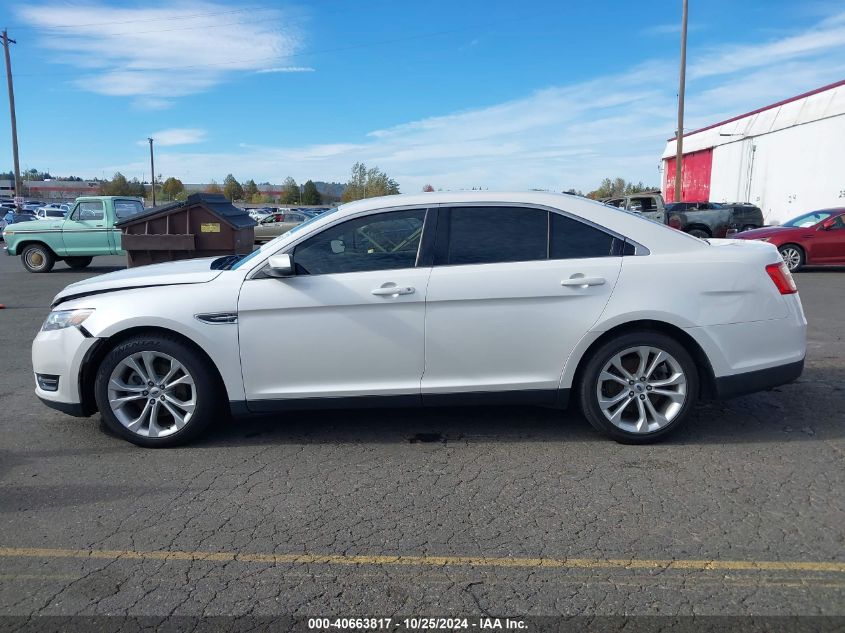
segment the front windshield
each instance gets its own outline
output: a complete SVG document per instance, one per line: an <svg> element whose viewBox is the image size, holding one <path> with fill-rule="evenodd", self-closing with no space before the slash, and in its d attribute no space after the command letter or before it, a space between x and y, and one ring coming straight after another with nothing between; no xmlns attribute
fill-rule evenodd
<svg viewBox="0 0 845 633"><path fill-rule="evenodd" d="M804 228L813 226L825 220L833 214L825 211L816 211L801 215L783 224L786 227L793 227Z"/></svg>
<svg viewBox="0 0 845 633"><path fill-rule="evenodd" d="M278 240L284 239L316 221L332 214L338 210L338 206L326 212L309 219L302 223L297 225L288 231L277 237L241 259L231 267L231 270L236 270L241 267L256 256L263 251L273 247L272 245L276 244Z"/></svg>

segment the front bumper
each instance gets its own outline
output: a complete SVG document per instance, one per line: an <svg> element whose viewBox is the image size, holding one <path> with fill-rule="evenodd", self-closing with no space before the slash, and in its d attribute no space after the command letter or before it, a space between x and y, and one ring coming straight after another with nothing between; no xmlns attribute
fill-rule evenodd
<svg viewBox="0 0 845 633"><path fill-rule="evenodd" d="M89 417L89 415L86 411L81 403L68 403L53 401L39 396L39 399L42 403L50 408L54 409L71 416L78 417Z"/></svg>
<svg viewBox="0 0 845 633"><path fill-rule="evenodd" d="M36 380L35 395L47 405L73 415L85 415L80 390L80 377L86 357L97 342L97 338L86 336L78 327L69 327L46 332L40 331L32 343L32 362L34 374L46 374L58 376L58 388L54 391L48 391L41 388Z"/></svg>

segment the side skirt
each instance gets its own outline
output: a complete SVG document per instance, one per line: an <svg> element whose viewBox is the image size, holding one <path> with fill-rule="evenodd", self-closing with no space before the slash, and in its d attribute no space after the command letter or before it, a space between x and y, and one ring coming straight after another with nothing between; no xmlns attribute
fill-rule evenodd
<svg viewBox="0 0 845 633"><path fill-rule="evenodd" d="M543 406L557 408L567 408L570 389L553 390L527 390L438 394L374 396L311 398L267 399L248 401L230 401L230 408L233 416L238 417L284 411L378 408L408 408L429 407L513 405Z"/></svg>

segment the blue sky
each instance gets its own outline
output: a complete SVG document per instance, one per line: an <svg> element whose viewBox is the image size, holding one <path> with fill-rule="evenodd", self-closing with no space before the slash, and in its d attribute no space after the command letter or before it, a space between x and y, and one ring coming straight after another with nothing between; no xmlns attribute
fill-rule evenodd
<svg viewBox="0 0 845 633"><path fill-rule="evenodd" d="M342 0L227 2L35 2L12 3L4 15L10 36L19 42L12 47L22 168L49 169L53 174L98 177L120 170L129 177L149 178L146 137L157 138L156 172L191 182L221 181L229 171L241 180L281 182L285 178L345 181L355 160L378 166L397 179L404 192L419 191L426 182L443 189L486 187L493 189L593 189L605 175L659 184L658 159L675 126L680 0L569 2ZM845 7L839 2L691 0L686 129L691 129L845 78ZM5 99L0 120L0 171L12 167Z"/></svg>

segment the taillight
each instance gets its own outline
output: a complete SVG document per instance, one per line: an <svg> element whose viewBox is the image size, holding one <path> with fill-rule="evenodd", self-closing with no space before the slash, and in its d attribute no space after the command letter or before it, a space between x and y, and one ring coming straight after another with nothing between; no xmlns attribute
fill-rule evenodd
<svg viewBox="0 0 845 633"><path fill-rule="evenodd" d="M766 271L781 294L784 295L792 294L797 292L797 287L791 274L784 262L766 265Z"/></svg>

